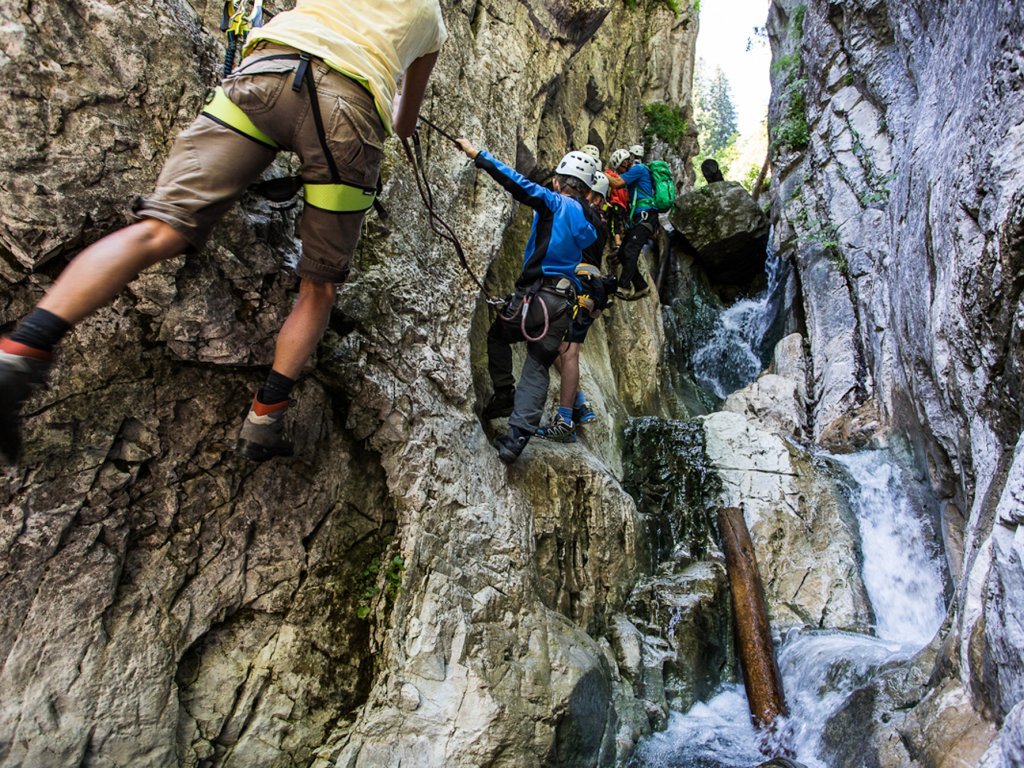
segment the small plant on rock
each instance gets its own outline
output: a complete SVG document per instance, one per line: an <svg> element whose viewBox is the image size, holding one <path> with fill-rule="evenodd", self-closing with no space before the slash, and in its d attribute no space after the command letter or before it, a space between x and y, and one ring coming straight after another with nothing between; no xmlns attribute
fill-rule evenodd
<svg viewBox="0 0 1024 768"><path fill-rule="evenodd" d="M783 149L800 150L807 147L810 137L810 130L806 116L806 98L805 91L808 80L804 77L799 77L803 62L798 51L778 58L772 66L773 72L782 80L781 91L781 99L783 106L781 119L770 127L773 148L779 150Z"/></svg>
<svg viewBox="0 0 1024 768"><path fill-rule="evenodd" d="M383 564L380 557L374 557L359 575L358 602L356 613L359 618L368 619L372 611L372 604L383 590L386 604L392 603L400 591L402 577L405 569L405 562L401 555L396 555Z"/></svg>
<svg viewBox="0 0 1024 768"><path fill-rule="evenodd" d="M687 129L687 121L681 117L680 110L664 103L651 103L644 107L646 122L644 133L645 137L657 136L670 145L675 145L685 136Z"/></svg>

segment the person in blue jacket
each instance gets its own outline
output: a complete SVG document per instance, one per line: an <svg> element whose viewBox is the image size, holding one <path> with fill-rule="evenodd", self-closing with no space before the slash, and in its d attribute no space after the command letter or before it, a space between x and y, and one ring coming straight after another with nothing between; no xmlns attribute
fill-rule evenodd
<svg viewBox="0 0 1024 768"><path fill-rule="evenodd" d="M639 161L627 149L618 149L611 155L610 164L619 175L619 179L610 177L610 187L615 188L626 187L629 191L631 210L631 220L617 255L622 267L619 277L620 297L627 299L638 299L650 292L650 288L639 268L639 258L644 246L654 234L658 225L658 212L653 205L654 185L651 173L647 166Z"/></svg>
<svg viewBox="0 0 1024 768"><path fill-rule="evenodd" d="M518 201L532 208L535 212L531 233L524 252L522 271L515 284L515 291L488 331L488 369L495 392L481 415L485 418L509 417L509 431L495 439L494 444L500 459L506 463L515 462L539 426L548 391L549 370L571 325L580 283L575 271L584 250L597 239L596 230L588 220L579 201L587 197L598 163L583 152L569 152L556 168L551 190L532 182L485 151L480 151L463 137L458 143L461 149ZM527 352L517 389L512 370L512 343L527 342Z"/></svg>

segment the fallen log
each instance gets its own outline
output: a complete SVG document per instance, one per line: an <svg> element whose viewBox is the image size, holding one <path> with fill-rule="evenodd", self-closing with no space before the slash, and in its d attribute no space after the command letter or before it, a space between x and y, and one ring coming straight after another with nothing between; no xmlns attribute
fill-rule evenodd
<svg viewBox="0 0 1024 768"><path fill-rule="evenodd" d="M764 597L764 591L751 540L741 508L721 508L718 513L718 521L729 579L736 624L737 649L742 667L744 682L752 717L758 728L770 728L777 717L787 714L780 673L776 662Z"/></svg>

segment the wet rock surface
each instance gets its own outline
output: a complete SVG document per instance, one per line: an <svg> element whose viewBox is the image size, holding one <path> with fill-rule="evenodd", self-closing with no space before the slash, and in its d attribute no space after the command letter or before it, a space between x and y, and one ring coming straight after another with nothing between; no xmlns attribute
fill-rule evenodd
<svg viewBox="0 0 1024 768"><path fill-rule="evenodd" d="M918 460L938 494L956 585L956 622L950 631L961 658L957 673L971 705L998 725L1021 697L1020 646L1010 624L1020 623L1024 602L1019 576L1018 529L1014 449L1021 431L1019 343L1020 292L1017 278L1024 263L1020 226L1024 184L1024 100L1019 89L1024 12L1018 3L992 2L971 11L954 3L931 4L926 10L904 0L824 2L775 1L767 24L775 61L770 122L774 147L772 189L776 245L796 267L803 292L802 311L809 343L813 438L837 452L888 440L891 431L912 436ZM1010 729L1001 739L1005 754L1011 754L1016 732ZM938 757L913 756L924 764Z"/></svg>

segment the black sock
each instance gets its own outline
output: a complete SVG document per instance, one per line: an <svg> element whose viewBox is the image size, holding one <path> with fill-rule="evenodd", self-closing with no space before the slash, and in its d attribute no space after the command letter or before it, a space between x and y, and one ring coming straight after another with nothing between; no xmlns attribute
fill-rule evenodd
<svg viewBox="0 0 1024 768"><path fill-rule="evenodd" d="M264 384L258 391L256 396L258 401L266 405L273 405L288 400L296 381L281 374L273 370L271 370Z"/></svg>
<svg viewBox="0 0 1024 768"><path fill-rule="evenodd" d="M67 334L71 327L68 323L56 315L44 309L36 308L24 318L13 333L9 336L11 340L45 352L52 352L54 346Z"/></svg>

